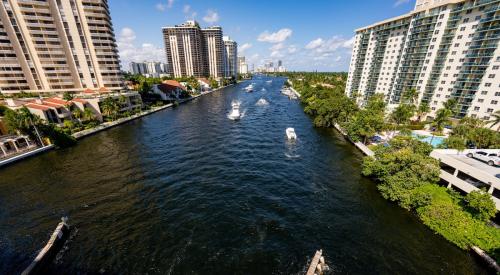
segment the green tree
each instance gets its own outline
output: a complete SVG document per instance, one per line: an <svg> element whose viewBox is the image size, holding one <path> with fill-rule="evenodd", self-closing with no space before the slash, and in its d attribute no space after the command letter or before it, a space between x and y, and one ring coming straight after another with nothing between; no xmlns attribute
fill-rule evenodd
<svg viewBox="0 0 500 275"><path fill-rule="evenodd" d="M417 90L413 88L413 89L406 90L402 95L403 101L403 103L414 105L418 99L418 97L419 95Z"/></svg>
<svg viewBox="0 0 500 275"><path fill-rule="evenodd" d="M417 113L418 120L419 122L421 121L423 116L430 112L430 108L429 104L425 102L421 102L417 109L416 113Z"/></svg>
<svg viewBox="0 0 500 275"><path fill-rule="evenodd" d="M73 118L74 118L80 121L82 119L83 113L79 108L75 108L72 112L72 114Z"/></svg>
<svg viewBox="0 0 500 275"><path fill-rule="evenodd" d="M83 120L86 121L90 121L94 119L95 117L95 115L91 108L85 107L83 113Z"/></svg>
<svg viewBox="0 0 500 275"><path fill-rule="evenodd" d="M493 114L490 115L494 118L488 122L492 124L490 124L490 128L492 128L497 125L498 125L497 131L499 131L500 129L500 110L498 110L493 113Z"/></svg>
<svg viewBox="0 0 500 275"><path fill-rule="evenodd" d="M114 98L108 97L101 103L102 112L104 116L109 117L113 120L115 120L117 116L120 109L120 107Z"/></svg>
<svg viewBox="0 0 500 275"><path fill-rule="evenodd" d="M457 115L458 111L458 101L452 97L445 102L443 104L443 108L449 110L451 113L451 115Z"/></svg>
<svg viewBox="0 0 500 275"><path fill-rule="evenodd" d="M63 99L67 101L73 100L74 99L74 95L72 93L68 92L64 92L63 95Z"/></svg>
<svg viewBox="0 0 500 275"><path fill-rule="evenodd" d="M395 122L397 125L408 124L411 118L414 116L415 112L415 106L410 104L400 104L399 106L394 109L390 116L391 120Z"/></svg>
<svg viewBox="0 0 500 275"><path fill-rule="evenodd" d="M10 133L17 133L27 135L33 140L37 140L36 135L35 125L41 124L41 118L31 113L25 106L20 109L16 110L6 110L4 117L4 121L7 127L7 128Z"/></svg>
<svg viewBox="0 0 500 275"><path fill-rule="evenodd" d="M496 212L496 206L489 193L479 190L475 190L477 191L473 191L466 195L464 200L470 212L478 219L483 221L487 221L495 216Z"/></svg>
<svg viewBox="0 0 500 275"><path fill-rule="evenodd" d="M452 111L446 108L441 108L443 109L439 109L436 113L436 116L432 122L432 124L430 124L436 128L436 132L441 133L442 133L443 130L445 125L449 123L450 123L450 118L452 114Z"/></svg>
<svg viewBox="0 0 500 275"><path fill-rule="evenodd" d="M445 139L444 144L445 147L449 149L455 149L457 150L457 154L462 151L466 149L466 140L460 137L456 136L450 136L449 138Z"/></svg>

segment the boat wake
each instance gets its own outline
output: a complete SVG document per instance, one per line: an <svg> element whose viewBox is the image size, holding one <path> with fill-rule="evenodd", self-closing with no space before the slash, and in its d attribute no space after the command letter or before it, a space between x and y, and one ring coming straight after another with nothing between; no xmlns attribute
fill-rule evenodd
<svg viewBox="0 0 500 275"><path fill-rule="evenodd" d="M300 158L300 155L298 154L294 154L284 153L284 154L287 158L292 159Z"/></svg>
<svg viewBox="0 0 500 275"><path fill-rule="evenodd" d="M264 106L269 105L269 103L266 99L262 98L258 100L256 104L258 106Z"/></svg>

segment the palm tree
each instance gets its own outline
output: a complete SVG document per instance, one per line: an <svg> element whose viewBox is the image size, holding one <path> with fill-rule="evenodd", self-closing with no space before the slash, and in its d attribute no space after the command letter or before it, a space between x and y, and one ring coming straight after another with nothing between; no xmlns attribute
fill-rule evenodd
<svg viewBox="0 0 500 275"><path fill-rule="evenodd" d="M85 121L89 121L94 119L94 113L90 108L86 107L85 106L83 113L83 118Z"/></svg>
<svg viewBox="0 0 500 275"><path fill-rule="evenodd" d="M450 118L452 115L453 114L451 110L445 108L441 108L443 109L439 109L436 113L436 116L432 123L432 127L433 125L436 129L436 132L441 133L443 130L445 125L450 122Z"/></svg>
<svg viewBox="0 0 500 275"><path fill-rule="evenodd" d="M120 109L120 107L115 100L114 100L110 97L109 97L105 99L101 104L102 111L104 115L110 117L114 120Z"/></svg>
<svg viewBox="0 0 500 275"><path fill-rule="evenodd" d="M74 118L80 121L83 115L83 113L79 108L75 108L72 112L72 114L73 118Z"/></svg>
<svg viewBox="0 0 500 275"><path fill-rule="evenodd" d="M421 102L417 109L417 113L418 121L419 122L421 121L422 117L430 111L430 107L428 103L424 102Z"/></svg>
<svg viewBox="0 0 500 275"><path fill-rule="evenodd" d="M497 129L498 132L500 129L500 110L497 110L496 112L492 114L493 119L487 122L491 123L490 128L492 128L497 125L499 125Z"/></svg>
<svg viewBox="0 0 500 275"><path fill-rule="evenodd" d="M405 91L402 96L404 101L410 104L414 104L418 99L419 94L418 93L416 89L410 89L406 91Z"/></svg>

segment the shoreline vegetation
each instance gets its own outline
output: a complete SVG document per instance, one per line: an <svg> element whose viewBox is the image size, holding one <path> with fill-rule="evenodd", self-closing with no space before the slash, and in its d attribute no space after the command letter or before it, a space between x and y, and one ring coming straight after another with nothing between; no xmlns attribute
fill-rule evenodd
<svg viewBox="0 0 500 275"><path fill-rule="evenodd" d="M435 135L442 133L445 126L451 124L451 118L456 108L456 102L448 101L444 108L437 111L436 119L422 123L421 119L429 110L428 106L415 104L419 95L414 91L406 91L401 105L388 115L383 95L376 93L368 98L364 108L357 105L358 95L349 97L344 93L347 73L284 73L279 75L289 78L292 87L300 93L304 111L312 117L315 127L331 128L338 124L354 142L362 141L365 145L371 136L384 131L399 131L400 134L385 144L370 147L375 153L374 157L367 156L363 159L362 174L373 179L382 197L411 212L433 231L464 250L477 246L484 250L500 263L500 229L493 226L489 221L496 216L496 208L491 196L484 190L472 192L464 196L453 190L440 185L440 163L429 155L434 147L411 136L411 130L418 128L422 129L427 123L435 128ZM500 133L484 127L483 121L467 117L459 122L453 129L450 138L440 147L464 150L468 144L473 144L480 148L500 148Z"/></svg>
<svg viewBox="0 0 500 275"><path fill-rule="evenodd" d="M172 102L161 101L161 99L151 92L153 85L162 83L163 79L159 78L147 78L142 76L132 75L127 75L125 80L132 81L143 99L143 107L140 109L136 109L123 113L119 113L121 97L117 100L105 100L102 107L103 117L103 122L98 121L93 113L89 111L77 112L72 113L73 120L66 120L63 125L56 125L52 123L48 123L36 115L31 113L26 107L16 110L12 110L0 104L0 115L3 119L9 132L16 134L20 134L27 135L31 140L36 142L40 149L45 148L45 150L40 150L35 153L39 154L51 149L64 148L75 145L79 139L148 115L167 108L173 108L202 96L209 94L235 84L237 80L224 82L220 87L215 81L212 87L209 91L200 92L200 86L189 86L193 85L195 78L191 78L179 79L188 82L189 94ZM35 155L31 150L17 157L15 161L19 161L25 158ZM72 95L64 94L65 100L69 100ZM6 165L11 163L10 158L4 159Z"/></svg>

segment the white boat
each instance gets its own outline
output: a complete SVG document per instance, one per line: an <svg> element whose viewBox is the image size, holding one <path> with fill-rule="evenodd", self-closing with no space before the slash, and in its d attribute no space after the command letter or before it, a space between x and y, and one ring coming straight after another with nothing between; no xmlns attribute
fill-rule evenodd
<svg viewBox="0 0 500 275"><path fill-rule="evenodd" d="M269 84L272 83L272 80L268 80L268 81L265 82Z"/></svg>
<svg viewBox="0 0 500 275"><path fill-rule="evenodd" d="M239 110L240 106L240 103L238 102L233 102L232 105L232 110L230 114L228 116L229 119L234 120L239 120L241 118L241 114Z"/></svg>
<svg viewBox="0 0 500 275"><path fill-rule="evenodd" d="M297 138L297 136L295 132L294 128L289 127L289 128L286 129L286 134L288 139L290 140L294 139L295 141Z"/></svg>
<svg viewBox="0 0 500 275"><path fill-rule="evenodd" d="M252 84L248 85L248 86L244 88L247 92L253 92L254 86L253 88L253 84Z"/></svg>

